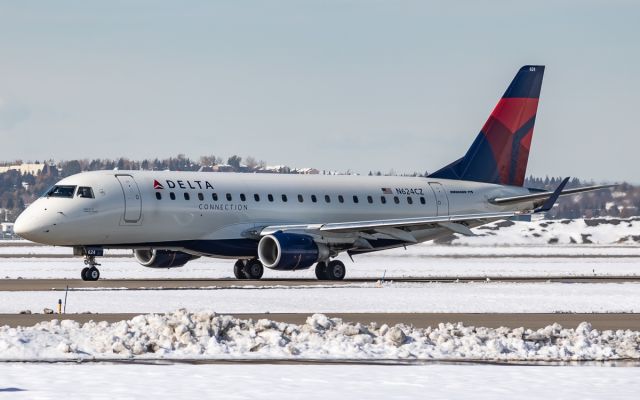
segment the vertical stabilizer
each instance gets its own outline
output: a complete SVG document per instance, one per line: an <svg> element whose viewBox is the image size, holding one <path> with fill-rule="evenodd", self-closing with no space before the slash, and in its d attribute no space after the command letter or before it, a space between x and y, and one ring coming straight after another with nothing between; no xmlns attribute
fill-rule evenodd
<svg viewBox="0 0 640 400"><path fill-rule="evenodd" d="M524 181L544 72L545 66L531 66L527 65L520 69L491 114L465 156L430 175L429 177L483 182L517 186L522 186Z"/></svg>

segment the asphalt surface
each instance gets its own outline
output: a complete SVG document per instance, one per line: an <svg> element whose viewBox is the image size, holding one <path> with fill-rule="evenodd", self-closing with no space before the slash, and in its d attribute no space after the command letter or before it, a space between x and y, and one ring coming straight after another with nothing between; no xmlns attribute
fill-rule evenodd
<svg viewBox="0 0 640 400"><path fill-rule="evenodd" d="M521 313L327 313L331 317L337 317L350 322L359 322L365 324L373 322L392 325L401 323L413 325L419 327L436 326L440 323L453 322L461 322L467 325L490 327L496 328L503 326L514 328L521 327L536 329L557 323L567 328L574 328L583 321L590 322L595 329L604 330L612 330L625 329L640 330L640 314L620 313L592 314ZM129 319L139 314L116 313L108 314L0 314L0 326L7 325L12 327L21 326L32 326L37 323L54 319L65 320L72 320L83 323L93 320L97 322L102 321L115 322ZM230 314L239 318L256 320L264 318L287 323L303 324L310 314L286 313L253 313L251 314Z"/></svg>
<svg viewBox="0 0 640 400"><path fill-rule="evenodd" d="M314 286L336 286L336 287L367 283L376 283L380 280L370 278L348 279L340 281L321 281L314 279L292 279L284 280L278 279L240 280L229 278L225 279L104 279L94 282L88 282L77 279L0 279L0 291L62 291L67 289L102 288L108 289L151 290L186 290L219 288L247 288L280 286L285 287ZM387 277L384 282L448 283L461 282L478 282L483 281L521 283L551 282L570 283L625 283L640 282L640 276L557 276L535 277L517 276L511 277L489 276L461 277L443 277L412 278L398 277Z"/></svg>

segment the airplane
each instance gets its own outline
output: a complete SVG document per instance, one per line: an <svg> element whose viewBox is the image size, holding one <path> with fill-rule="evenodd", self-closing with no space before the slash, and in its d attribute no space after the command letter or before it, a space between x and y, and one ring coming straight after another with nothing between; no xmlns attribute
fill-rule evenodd
<svg viewBox="0 0 640 400"><path fill-rule="evenodd" d="M605 188L611 185L591 186L564 190L568 177L553 192L523 187L545 66L527 65L520 69L464 156L425 177L308 175L120 170L84 172L62 179L23 212L14 225L15 232L23 238L43 244L72 247L74 255L84 257L83 280L94 281L100 277L96 258L102 256L105 249L131 249L140 265L152 268L175 268L199 257L235 258L234 274L237 279L260 279L265 269L296 271L314 267L319 280L340 280L346 276L346 265L335 257L344 252L351 256L429 241L453 233L473 236L472 228L502 219L515 218L549 210L559 197Z"/></svg>

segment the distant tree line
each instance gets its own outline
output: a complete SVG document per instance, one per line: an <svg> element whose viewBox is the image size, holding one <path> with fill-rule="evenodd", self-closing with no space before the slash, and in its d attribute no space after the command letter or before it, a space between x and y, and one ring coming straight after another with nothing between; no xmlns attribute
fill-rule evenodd
<svg viewBox="0 0 640 400"><path fill-rule="evenodd" d="M209 171L230 171L252 173L266 172L277 173L301 173L297 169L286 166L280 166L276 168L267 168L266 162L250 156L244 159L236 154L225 160L221 157L212 155L201 157L197 160L193 160L179 153L177 156L164 159L147 159L140 161L121 158L116 160L104 159L62 161L57 163L47 162L41 172L37 175L23 174L16 170L11 170L0 174L0 218L4 220L5 213L10 221L14 220L21 211L60 179L80 172L99 170L136 170ZM548 218L610 217L626 217L640 215L640 187L624 183L616 187L559 199L557 206L547 214ZM529 176L525 181L526 187L550 190L555 189L561 181L562 177L539 177ZM566 188L596 184L573 178ZM395 171L391 170L385 173L370 171L369 176L397 175ZM403 176L425 176L426 174L414 173ZM328 173L335 174L335 172L322 171L318 173Z"/></svg>

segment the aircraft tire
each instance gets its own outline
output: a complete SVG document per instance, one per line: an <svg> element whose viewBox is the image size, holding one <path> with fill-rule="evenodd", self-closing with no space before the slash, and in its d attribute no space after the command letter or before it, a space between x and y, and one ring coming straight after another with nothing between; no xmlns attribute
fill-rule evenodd
<svg viewBox="0 0 640 400"><path fill-rule="evenodd" d="M246 276L244 271L245 263L243 260L238 260L234 265L234 276L238 279L247 279L247 276Z"/></svg>
<svg viewBox="0 0 640 400"><path fill-rule="evenodd" d="M324 262L318 262L315 269L315 274L318 280L328 280L327 271L327 264Z"/></svg>
<svg viewBox="0 0 640 400"><path fill-rule="evenodd" d="M91 268L87 267L86 267L81 270L81 279L84 281L89 281L90 279L88 275L89 269Z"/></svg>
<svg viewBox="0 0 640 400"><path fill-rule="evenodd" d="M261 262L257 259L253 259L248 261L244 266L242 270L246 278L245 279L259 280L263 276L264 268Z"/></svg>
<svg viewBox="0 0 640 400"><path fill-rule="evenodd" d="M346 274L346 269L344 263L338 260L330 261L326 270L326 275L328 280L343 280Z"/></svg>
<svg viewBox="0 0 640 400"><path fill-rule="evenodd" d="M100 274L99 270L95 267L91 267L86 274L87 277L89 281L95 281L99 280L100 276Z"/></svg>

